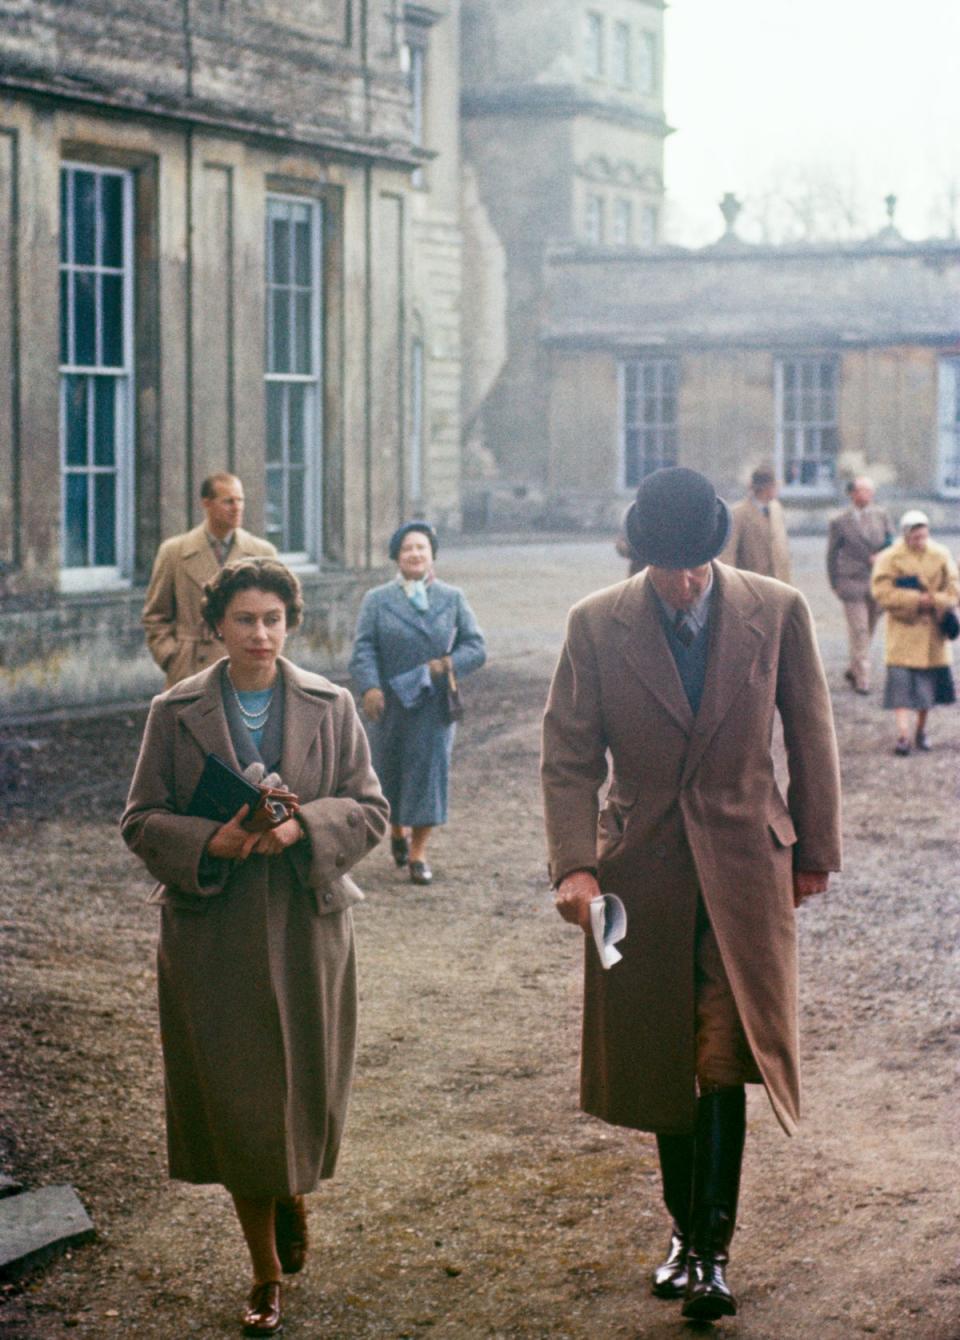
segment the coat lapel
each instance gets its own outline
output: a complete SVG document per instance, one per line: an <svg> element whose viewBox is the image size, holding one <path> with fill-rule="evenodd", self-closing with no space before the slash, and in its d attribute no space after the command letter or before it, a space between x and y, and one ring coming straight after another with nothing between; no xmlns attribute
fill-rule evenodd
<svg viewBox="0 0 960 1340"><path fill-rule="evenodd" d="M715 587L710 610L710 641L704 690L684 768L682 785L690 779L741 688L762 646L763 630L752 620L761 602L746 580L736 571L714 563L713 568Z"/></svg>
<svg viewBox="0 0 960 1340"><path fill-rule="evenodd" d="M693 715L665 635L656 604L656 596L651 584L642 573L626 582L614 609L620 655L627 661L641 682L686 733L690 733L693 723Z"/></svg>
<svg viewBox="0 0 960 1340"><path fill-rule="evenodd" d="M284 708L283 741L280 769L280 774L287 788L300 795L302 777L310 750L318 737L320 724L329 708L329 700L315 693L307 691L300 683L295 666L283 657L279 662L284 679Z"/></svg>
<svg viewBox="0 0 960 1340"><path fill-rule="evenodd" d="M219 571L219 566L215 555L207 539L202 525L190 533L190 542L181 555L184 570L195 583L202 588L205 583L214 579Z"/></svg>
<svg viewBox="0 0 960 1340"><path fill-rule="evenodd" d="M205 755L214 753L237 770L241 770L232 741L221 696L221 660L206 672L204 688L200 697L186 706L180 715L180 719L194 737Z"/></svg>

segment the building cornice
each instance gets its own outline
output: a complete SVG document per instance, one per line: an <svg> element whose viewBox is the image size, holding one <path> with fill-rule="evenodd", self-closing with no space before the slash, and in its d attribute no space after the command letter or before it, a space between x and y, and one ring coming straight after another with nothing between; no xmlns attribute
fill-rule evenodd
<svg viewBox="0 0 960 1340"><path fill-rule="evenodd" d="M571 264L596 265L719 264L769 263L782 265L784 261L831 262L840 259L847 261L881 258L885 260L908 259L960 263L960 240L934 238L918 241L903 240L895 247L872 240L850 242L773 245L756 245L740 241L735 247L717 244L697 249L668 244L648 248L585 245L576 243L554 243L547 255L547 262L561 266Z"/></svg>
<svg viewBox="0 0 960 1340"><path fill-rule="evenodd" d="M587 116L643 130L660 138L665 138L674 132L662 115L645 111L627 102L595 98L576 85L529 85L507 89L467 91L461 95L461 112L464 118L490 116L517 116L563 118Z"/></svg>
<svg viewBox="0 0 960 1340"><path fill-rule="evenodd" d="M823 352L876 348L919 347L937 349L948 353L960 348L960 330L936 333L905 330L874 334L867 332L836 332L821 327L789 332L771 331L740 335L728 332L712 336L694 332L658 332L650 328L642 333L637 326L626 330L607 331L548 329L540 333L539 342L543 347L562 352L608 351L622 354L655 353L660 355L688 351L734 349L769 352L778 355L813 349Z"/></svg>
<svg viewBox="0 0 960 1340"><path fill-rule="evenodd" d="M189 98L171 99L140 92L115 93L95 86L85 88L67 77L53 78L0 70L0 95L17 95L37 101L84 108L114 117L126 116L183 128L187 127L255 141L323 152L333 157L379 163L410 170L432 160L435 155L415 148L411 144L374 136L357 136L350 127L333 124L324 128L291 124L267 113L239 112Z"/></svg>

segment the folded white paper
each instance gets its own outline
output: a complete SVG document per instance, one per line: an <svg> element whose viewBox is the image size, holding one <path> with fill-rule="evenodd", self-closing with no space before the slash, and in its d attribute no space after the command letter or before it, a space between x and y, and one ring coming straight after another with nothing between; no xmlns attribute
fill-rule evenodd
<svg viewBox="0 0 960 1340"><path fill-rule="evenodd" d="M590 905L590 918L592 934L603 969L608 969L621 960L623 955L613 946L624 939L627 929L627 918L624 904L617 895L608 893L594 898Z"/></svg>

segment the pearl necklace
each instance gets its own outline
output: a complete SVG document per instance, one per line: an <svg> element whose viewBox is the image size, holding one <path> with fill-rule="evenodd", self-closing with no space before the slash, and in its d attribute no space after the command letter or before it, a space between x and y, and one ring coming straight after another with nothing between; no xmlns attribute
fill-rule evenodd
<svg viewBox="0 0 960 1340"><path fill-rule="evenodd" d="M254 732L260 730L264 726L272 704L272 700L275 689L271 690L270 696L264 708L257 712L250 712L244 706L228 673L228 682L237 706L241 715L241 719L248 731Z"/></svg>

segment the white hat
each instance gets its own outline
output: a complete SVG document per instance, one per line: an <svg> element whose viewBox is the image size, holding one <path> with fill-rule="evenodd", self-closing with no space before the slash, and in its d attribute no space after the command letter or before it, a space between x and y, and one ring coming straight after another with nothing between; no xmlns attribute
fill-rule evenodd
<svg viewBox="0 0 960 1340"><path fill-rule="evenodd" d="M906 532L918 526L929 526L929 518L922 510L916 509L910 509L903 514L900 520L900 527L901 531Z"/></svg>

